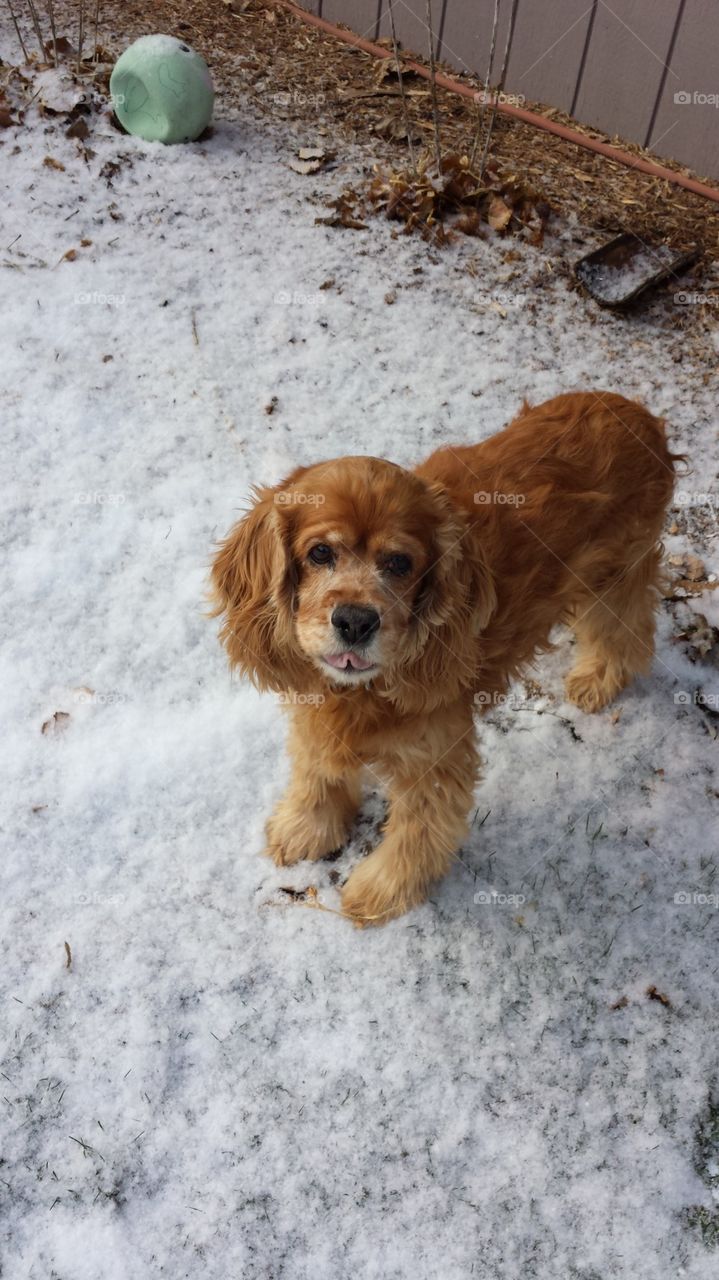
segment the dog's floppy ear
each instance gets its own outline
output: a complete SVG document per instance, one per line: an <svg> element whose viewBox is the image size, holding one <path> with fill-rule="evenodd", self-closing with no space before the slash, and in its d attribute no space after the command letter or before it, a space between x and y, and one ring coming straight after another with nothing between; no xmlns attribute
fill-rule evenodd
<svg viewBox="0 0 719 1280"><path fill-rule="evenodd" d="M440 484L429 484L429 489L439 516L439 521L434 536L433 558L420 589L420 604L425 620L435 626L460 626L475 637L486 627L496 607L497 599L494 582L482 550L481 542L474 530L471 518L455 506L446 490Z"/></svg>
<svg viewBox="0 0 719 1280"><path fill-rule="evenodd" d="M476 676L481 645L480 634L488 624L497 604L495 585L470 515L454 505L445 489L439 484L429 484L429 488L437 517L430 563L421 583L414 604L415 645L409 663L400 673L401 695L398 700L408 706L415 701L420 690L424 706L457 697L472 684Z"/></svg>
<svg viewBox="0 0 719 1280"><path fill-rule="evenodd" d="M290 524L282 490L302 472L298 470L275 488L255 488L253 507L233 528L220 546L211 568L211 594L214 616L222 615L220 638L227 651L231 665L237 667L260 688L280 691L302 688L306 665L294 639L293 608L295 573L289 542Z"/></svg>

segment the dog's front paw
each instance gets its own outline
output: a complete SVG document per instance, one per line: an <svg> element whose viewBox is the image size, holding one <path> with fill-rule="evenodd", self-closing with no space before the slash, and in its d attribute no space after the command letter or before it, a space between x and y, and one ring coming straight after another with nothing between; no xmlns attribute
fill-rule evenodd
<svg viewBox="0 0 719 1280"><path fill-rule="evenodd" d="M292 809L281 806L267 822L265 832L267 842L265 852L278 866L287 866L304 859L318 860L337 849L346 837L346 831L336 820L318 813L308 812L299 813Z"/></svg>
<svg viewBox="0 0 719 1280"><path fill-rule="evenodd" d="M612 700L624 685L621 676L604 668L595 670L579 667L574 671L569 673L565 680L565 688L568 699L586 713L592 714L600 710Z"/></svg>
<svg viewBox="0 0 719 1280"><path fill-rule="evenodd" d="M354 869L345 886L342 895L342 911L358 927L369 925L381 925L420 904L426 899L426 891L424 887L398 873L395 861L381 845Z"/></svg>

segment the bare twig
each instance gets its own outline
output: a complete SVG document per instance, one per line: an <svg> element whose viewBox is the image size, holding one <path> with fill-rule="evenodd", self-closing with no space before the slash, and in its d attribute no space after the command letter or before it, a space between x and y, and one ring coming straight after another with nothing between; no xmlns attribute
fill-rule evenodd
<svg viewBox="0 0 719 1280"><path fill-rule="evenodd" d="M35 7L34 0L28 0L28 5L30 10L33 26L40 50L42 60L45 61L45 51L43 39L38 17L37 11Z"/></svg>
<svg viewBox="0 0 719 1280"><path fill-rule="evenodd" d="M441 147L436 82L436 70L433 40L431 5L431 0L426 0L426 23L428 30L431 95L434 129L436 163L438 175L441 175Z"/></svg>
<svg viewBox="0 0 719 1280"><path fill-rule="evenodd" d="M29 61L29 57L12 5L11 0L7 0L7 6L21 47L22 53L26 63Z"/></svg>
<svg viewBox="0 0 719 1280"><path fill-rule="evenodd" d="M489 98L489 90L496 46L500 0L495 0L492 30L491 34L490 49L482 101L479 106L477 124L470 161L470 170L473 169L479 144L480 135Z"/></svg>
<svg viewBox="0 0 719 1280"><path fill-rule="evenodd" d="M412 133L401 67L394 17L394 0L389 0L389 12L391 35L396 71L401 99L409 153L412 170L416 173L416 162L412 139Z"/></svg>
<svg viewBox="0 0 719 1280"><path fill-rule="evenodd" d="M52 39L54 64L58 66L57 36L53 0L46 0L46 5L50 22Z"/></svg>
<svg viewBox="0 0 719 1280"><path fill-rule="evenodd" d="M518 6L518 0L513 0L504 52L502 65L498 87L499 91L503 91L505 83L508 64L513 38Z"/></svg>
<svg viewBox="0 0 719 1280"><path fill-rule="evenodd" d="M518 0L512 0L512 5L506 39L500 77L493 103L479 171L479 179L481 183L486 163L491 139L497 113L497 101L504 88L508 63L514 32L518 4Z"/></svg>
<svg viewBox="0 0 719 1280"><path fill-rule="evenodd" d="M98 32L99 20L100 0L96 0L95 4L94 23L94 49L93 60L96 64L98 60Z"/></svg>
<svg viewBox="0 0 719 1280"><path fill-rule="evenodd" d="M77 60L77 73L80 74L81 70L82 52L83 48L84 36L85 10L85 0L79 0L78 37Z"/></svg>

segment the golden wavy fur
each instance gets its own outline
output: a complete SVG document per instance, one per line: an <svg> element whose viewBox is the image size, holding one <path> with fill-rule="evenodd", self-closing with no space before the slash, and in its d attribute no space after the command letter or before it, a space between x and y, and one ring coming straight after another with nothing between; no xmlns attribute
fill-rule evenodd
<svg viewBox="0 0 719 1280"><path fill-rule="evenodd" d="M351 457L297 469L281 485L256 490L255 504L221 545L212 569L213 595L229 660L261 688L279 691L290 708L291 785L267 825L268 853L280 864L323 857L344 842L359 805L362 771L367 768L386 785L390 806L381 844L352 873L343 891L343 911L358 924L386 921L425 900L430 884L445 873L465 833L479 766L472 713L491 704L549 643L551 628L568 621L577 636L577 658L566 682L567 696L586 712L599 710L651 662L661 563L660 531L673 486L675 457L667 448L663 423L640 405L610 393L571 393L523 411L505 430L478 446L441 448L411 473L379 458Z"/></svg>

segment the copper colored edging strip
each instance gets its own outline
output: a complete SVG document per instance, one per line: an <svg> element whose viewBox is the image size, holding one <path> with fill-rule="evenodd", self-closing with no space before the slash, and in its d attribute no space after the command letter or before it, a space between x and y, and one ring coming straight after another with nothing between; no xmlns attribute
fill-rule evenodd
<svg viewBox="0 0 719 1280"><path fill-rule="evenodd" d="M502 103L496 103L497 111L623 165L679 186L719 204L719 190L691 178L587 136L532 111ZM394 56L392 52L349 31L338 27L286 0L273 0L276 4L286 9L299 19L322 30L342 42L378 58L387 59ZM436 73L436 82L440 87L464 97L477 101L477 90L441 73ZM423 64L403 58L402 64L427 80L431 78L429 70Z"/></svg>

